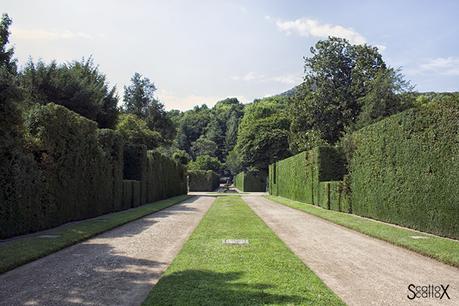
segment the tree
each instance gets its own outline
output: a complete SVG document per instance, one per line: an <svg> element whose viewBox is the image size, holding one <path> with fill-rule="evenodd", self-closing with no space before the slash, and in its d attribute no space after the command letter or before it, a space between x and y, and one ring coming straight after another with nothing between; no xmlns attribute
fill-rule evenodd
<svg viewBox="0 0 459 306"><path fill-rule="evenodd" d="M246 169L251 166L260 170L266 172L269 164L289 156L290 154L288 143L290 121L286 111L287 97L277 96L256 101L252 104L246 107L244 116L241 121L239 128L235 150L239 156L242 168Z"/></svg>
<svg viewBox="0 0 459 306"><path fill-rule="evenodd" d="M105 75L101 73L90 57L88 60L77 61L67 64L58 65L54 60L48 65L41 61L34 63L30 60L20 75L20 81L26 102L33 103L46 104L51 102L62 105L75 112L92 120L97 121L100 128L112 128L115 126L118 114L117 104L118 100L115 87L109 88Z"/></svg>
<svg viewBox="0 0 459 306"><path fill-rule="evenodd" d="M376 47L365 45L352 45L345 39L330 37L329 39L317 42L316 46L311 48L312 57L305 57L305 83L299 87L298 93L293 97L291 105L292 123L291 137L293 145L292 150L296 152L310 148L310 145L322 141L326 143L333 144L338 140L345 128L356 123L363 106L358 101L369 92L372 83L378 75L388 69Z"/></svg>
<svg viewBox="0 0 459 306"><path fill-rule="evenodd" d="M162 141L161 136L158 132L150 130L146 124L143 120L132 114L122 114L116 128L121 134L125 140L126 143L138 144L142 144L146 145L148 149L153 149L159 146Z"/></svg>
<svg viewBox="0 0 459 306"><path fill-rule="evenodd" d="M218 147L216 143L202 135L202 136L195 141L192 145L191 149L194 157L196 158L198 156L203 155L207 155L215 157L218 150Z"/></svg>
<svg viewBox="0 0 459 306"><path fill-rule="evenodd" d="M242 169L241 162L240 158L236 150L231 150L228 154L226 158L225 167L231 174L233 176L234 176L241 172Z"/></svg>
<svg viewBox="0 0 459 306"><path fill-rule="evenodd" d="M147 78L136 72L131 79L131 85L124 87L124 104L123 108L126 113L133 114L144 120L149 128L161 134L162 138L165 143L170 143L175 136L176 132L176 128L174 124L167 114L162 103L155 98L156 86Z"/></svg>
<svg viewBox="0 0 459 306"><path fill-rule="evenodd" d="M412 89L409 82L405 81L399 70L389 69L379 71L374 79L370 81L368 85L369 89L365 96L361 97L358 101L362 109L359 115L355 128L358 129L373 123L383 118L402 111L412 106L412 99L410 99L403 94Z"/></svg>
<svg viewBox="0 0 459 306"><path fill-rule="evenodd" d="M159 104L159 101L156 100L154 94L157 89L155 85L147 78L136 72L131 79L131 85L124 87L124 104L123 108L125 112L136 115L138 117L144 119L148 116L149 109L153 104Z"/></svg>
<svg viewBox="0 0 459 306"><path fill-rule="evenodd" d="M207 155L201 155L197 157L195 161L191 161L188 165L188 169L191 170L211 170L216 172L220 172L222 169L222 165L218 159L214 157Z"/></svg>
<svg viewBox="0 0 459 306"><path fill-rule="evenodd" d="M3 166L7 167L13 157L13 152L21 146L23 137L22 130L22 118L17 103L21 96L17 85L16 72L16 61L13 57L14 51L13 47L8 47L9 39L9 28L12 22L7 14L3 14L0 24L0 149L2 170L2 174L7 175L7 170Z"/></svg>
<svg viewBox="0 0 459 306"><path fill-rule="evenodd" d="M3 14L0 23L0 65L9 73L15 75L17 67L16 61L13 57L14 53L14 47L8 46L9 42L9 34L10 36L9 28L12 24L12 20L10 18L7 14Z"/></svg>
<svg viewBox="0 0 459 306"><path fill-rule="evenodd" d="M188 164L188 163L191 159L191 158L187 152L182 150L178 150L173 153L172 158L178 162L184 165Z"/></svg>

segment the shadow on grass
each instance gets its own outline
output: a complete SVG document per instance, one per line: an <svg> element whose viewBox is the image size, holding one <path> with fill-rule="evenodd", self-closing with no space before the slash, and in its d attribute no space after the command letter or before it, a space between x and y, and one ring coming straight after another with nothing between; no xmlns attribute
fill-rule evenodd
<svg viewBox="0 0 459 306"><path fill-rule="evenodd" d="M277 304L309 304L314 302L302 296L283 294L277 294L272 292L279 291L275 286L269 284L255 283L246 283L240 280L245 272L228 272L224 273L201 270L186 270L163 276L160 281L153 289L143 305L254 305Z"/></svg>

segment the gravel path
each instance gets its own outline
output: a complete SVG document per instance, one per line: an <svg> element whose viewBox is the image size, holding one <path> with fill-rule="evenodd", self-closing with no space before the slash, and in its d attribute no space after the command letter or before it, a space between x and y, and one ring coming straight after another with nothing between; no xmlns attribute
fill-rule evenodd
<svg viewBox="0 0 459 306"><path fill-rule="evenodd" d="M85 241L0 275L0 305L140 305L151 289L174 258L215 199L211 197L194 197L183 202Z"/></svg>
<svg viewBox="0 0 459 306"><path fill-rule="evenodd" d="M407 250L342 227L308 214L273 202L261 197L248 196L243 198L255 212L288 246L298 257L322 279L325 283L349 305L415 305L419 304L442 305L459 305L459 269L449 266ZM447 290L450 300L445 296L442 300L427 298L419 298L411 301L406 297L413 294L407 289L410 284L421 285L450 285Z"/></svg>

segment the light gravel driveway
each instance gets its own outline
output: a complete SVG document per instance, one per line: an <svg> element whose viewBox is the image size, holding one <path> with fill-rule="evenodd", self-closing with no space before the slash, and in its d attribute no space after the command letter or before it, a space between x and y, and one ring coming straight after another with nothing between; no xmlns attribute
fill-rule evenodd
<svg viewBox="0 0 459 306"><path fill-rule="evenodd" d="M0 275L0 305L140 305L151 289L174 258L213 202L215 198L202 196L191 198L181 203L122 226L85 241Z"/></svg>
<svg viewBox="0 0 459 306"><path fill-rule="evenodd" d="M349 305L417 305L422 304L439 305L459 305L459 269L441 263L432 259L368 236L359 233L308 214L273 202L263 197L247 196L243 198L255 212L287 245L306 265L310 268L338 295ZM412 293L408 291L408 287L411 283L417 285L441 284L450 285L447 291L451 299L440 300L427 298L423 299L408 300L407 295Z"/></svg>

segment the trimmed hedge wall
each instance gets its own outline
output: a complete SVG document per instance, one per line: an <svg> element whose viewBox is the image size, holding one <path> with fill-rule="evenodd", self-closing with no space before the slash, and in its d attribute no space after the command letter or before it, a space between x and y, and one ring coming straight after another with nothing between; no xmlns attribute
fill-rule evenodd
<svg viewBox="0 0 459 306"><path fill-rule="evenodd" d="M188 172L188 185L189 191L212 191L216 190L219 186L219 175L213 171L209 170L208 171L202 170L193 170Z"/></svg>
<svg viewBox="0 0 459 306"><path fill-rule="evenodd" d="M300 153L296 155L270 165L269 170L269 190L270 194L281 196L298 201L319 205L321 204L321 195L323 198L323 192L319 183L322 181L341 180L345 173L344 155L332 147L317 147L312 150Z"/></svg>
<svg viewBox="0 0 459 306"><path fill-rule="evenodd" d="M36 105L28 111L24 124L25 138L18 141L15 146L2 151L2 173L0 177L0 239L57 226L65 222L93 217L110 212L137 206L145 203L147 194L147 169L146 154L142 153L140 161L134 156L140 151L129 146L125 149L121 136L116 131L105 129L99 130L96 123L73 112L64 107L50 103L46 105ZM158 180L150 182L160 191L150 198L161 198L186 193L186 183L183 167L164 156L150 161L161 169L157 174ZM127 172L129 177L140 178L139 181L123 182L123 171ZM140 167L135 163L139 161L144 163Z"/></svg>
<svg viewBox="0 0 459 306"><path fill-rule="evenodd" d="M327 182L319 182L320 197L320 201L319 206L326 209L333 210L350 213L351 212L350 201L350 194L345 192L344 181L329 181Z"/></svg>
<svg viewBox="0 0 459 306"><path fill-rule="evenodd" d="M388 118L354 133L352 137L355 149L350 160L352 200L352 210L356 214L429 232L458 239L459 233L459 102L447 101L441 103L408 110Z"/></svg>
<svg viewBox="0 0 459 306"><path fill-rule="evenodd" d="M257 173L246 172L242 172L235 176L235 187L239 190L243 192L265 192L266 190L266 177L261 174Z"/></svg>
<svg viewBox="0 0 459 306"><path fill-rule="evenodd" d="M384 221L439 235L459 239L459 175L459 101L450 100L414 108L392 116L347 136L346 140L349 174L345 175L345 161L341 152L331 147L319 147L275 163L269 166L269 193L320 206L324 208L351 213Z"/></svg>

